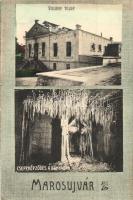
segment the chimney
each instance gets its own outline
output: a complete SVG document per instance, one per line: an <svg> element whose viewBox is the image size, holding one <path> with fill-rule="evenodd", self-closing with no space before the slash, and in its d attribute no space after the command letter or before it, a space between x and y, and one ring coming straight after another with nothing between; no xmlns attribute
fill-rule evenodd
<svg viewBox="0 0 133 200"><path fill-rule="evenodd" d="M76 29L79 30L81 29L81 25L77 24L76 25Z"/></svg>
<svg viewBox="0 0 133 200"><path fill-rule="evenodd" d="M35 20L35 24L37 24L39 20Z"/></svg>

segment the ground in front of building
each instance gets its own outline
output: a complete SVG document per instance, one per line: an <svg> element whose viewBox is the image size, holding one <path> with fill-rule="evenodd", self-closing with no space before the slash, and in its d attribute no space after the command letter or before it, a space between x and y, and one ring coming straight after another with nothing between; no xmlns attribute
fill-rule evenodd
<svg viewBox="0 0 133 200"><path fill-rule="evenodd" d="M30 77L16 78L16 85L19 86L34 86L38 85L49 86L60 86L87 85L91 86L96 85L120 85L121 83L121 67L119 66L113 66L115 67L109 66L104 67L100 66L102 67L88 67L85 69L81 68L76 70L70 69L71 70L66 70L56 71L41 73L41 75L39 75L39 78L35 77Z"/></svg>

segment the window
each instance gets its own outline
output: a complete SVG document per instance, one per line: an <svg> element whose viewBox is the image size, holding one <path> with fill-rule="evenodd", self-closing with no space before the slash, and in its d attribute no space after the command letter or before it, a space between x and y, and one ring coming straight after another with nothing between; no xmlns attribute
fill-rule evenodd
<svg viewBox="0 0 133 200"><path fill-rule="evenodd" d="M101 52L102 50L102 46L100 45L98 45L98 51Z"/></svg>
<svg viewBox="0 0 133 200"><path fill-rule="evenodd" d="M53 51L54 57L56 57L58 53L58 48L57 43L53 43Z"/></svg>
<svg viewBox="0 0 133 200"><path fill-rule="evenodd" d="M57 66L56 67L56 63L53 63L53 70L56 70Z"/></svg>
<svg viewBox="0 0 133 200"><path fill-rule="evenodd" d="M70 57L71 55L71 42L67 42L66 45L66 56Z"/></svg>
<svg viewBox="0 0 133 200"><path fill-rule="evenodd" d="M29 44L29 59L31 56L31 44Z"/></svg>
<svg viewBox="0 0 133 200"><path fill-rule="evenodd" d="M42 45L42 56L45 56L45 42L43 42Z"/></svg>
<svg viewBox="0 0 133 200"><path fill-rule="evenodd" d="M70 69L70 64L66 64L66 69Z"/></svg>
<svg viewBox="0 0 133 200"><path fill-rule="evenodd" d="M95 45L94 42L91 46L91 51L95 51Z"/></svg>
<svg viewBox="0 0 133 200"><path fill-rule="evenodd" d="M34 45L34 58L37 59L38 59L38 55L39 45L40 44L36 43Z"/></svg>

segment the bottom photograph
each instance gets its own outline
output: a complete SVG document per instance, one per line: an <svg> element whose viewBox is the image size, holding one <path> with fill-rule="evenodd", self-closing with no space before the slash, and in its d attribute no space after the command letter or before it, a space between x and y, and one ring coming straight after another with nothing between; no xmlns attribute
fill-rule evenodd
<svg viewBox="0 0 133 200"><path fill-rule="evenodd" d="M45 89L41 90L37 89L33 90L29 89L24 90L20 89L15 91L15 171L20 172L119 172L123 171L123 99L122 90L108 89L58 89L60 90Z"/></svg>

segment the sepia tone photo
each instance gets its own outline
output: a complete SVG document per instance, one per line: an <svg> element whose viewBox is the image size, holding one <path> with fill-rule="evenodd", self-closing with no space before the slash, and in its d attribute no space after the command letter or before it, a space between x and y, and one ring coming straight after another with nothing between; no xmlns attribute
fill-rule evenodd
<svg viewBox="0 0 133 200"><path fill-rule="evenodd" d="M15 155L16 164L15 162L17 172L64 172L70 171L72 172L76 171L81 172L116 172L123 171L123 117L122 100L122 90L108 90L110 89L98 90L79 89L71 90L67 89L55 90L30 90L16 90L15 95L15 124L16 151Z"/></svg>
<svg viewBox="0 0 133 200"><path fill-rule="evenodd" d="M16 85L19 86L81 86L106 85L121 85L121 63L122 31L122 5L103 5L93 4L81 5L83 4L72 5L54 4L50 5L46 4L17 4L16 7Z"/></svg>
<svg viewBox="0 0 133 200"><path fill-rule="evenodd" d="M133 108L132 104L133 94L133 67L133 58L132 54L133 44L133 1L129 0L89 0L81 1L77 0L71 1L49 0L1 0L0 6L1 34L1 133L1 200L19 200L31 199L34 200L69 200L86 200L90 199L97 200L131 200L133 196L133 175L132 171L133 167L133 152L132 135L133 125L132 121L133 117Z"/></svg>

